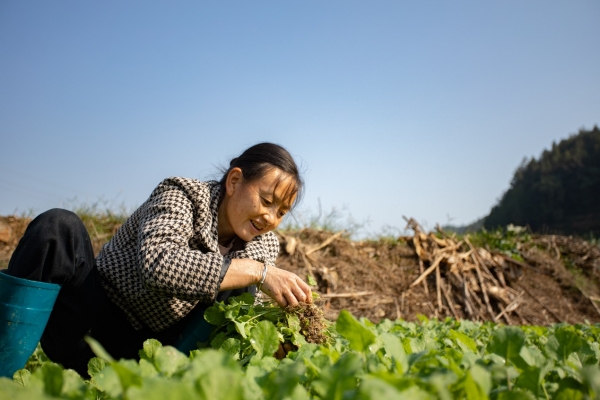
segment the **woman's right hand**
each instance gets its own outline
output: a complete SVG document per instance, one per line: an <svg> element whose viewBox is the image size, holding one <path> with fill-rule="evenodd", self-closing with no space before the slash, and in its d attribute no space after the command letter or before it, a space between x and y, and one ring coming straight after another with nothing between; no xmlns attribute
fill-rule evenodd
<svg viewBox="0 0 600 400"><path fill-rule="evenodd" d="M266 277L261 289L265 293L275 300L281 307L285 307L289 305L296 305L300 302L312 303L312 295L310 287L300 278L296 274L273 266L269 266ZM232 259L228 270L220 286L221 291L246 287L258 283L262 275L264 264L255 260L247 259Z"/></svg>
<svg viewBox="0 0 600 400"><path fill-rule="evenodd" d="M283 308L289 305L293 306L298 304L299 302L312 303L312 295L310 287L299 277L294 273L278 268L274 266L270 266L265 280L262 286L262 291L268 295L274 300Z"/></svg>

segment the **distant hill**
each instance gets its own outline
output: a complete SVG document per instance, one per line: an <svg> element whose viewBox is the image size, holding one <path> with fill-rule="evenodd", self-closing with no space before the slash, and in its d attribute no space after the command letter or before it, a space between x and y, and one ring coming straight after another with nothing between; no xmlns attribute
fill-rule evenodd
<svg viewBox="0 0 600 400"><path fill-rule="evenodd" d="M600 131L596 125L592 130L581 130L567 139L552 144L552 149L544 151L538 159L524 159L514 174L510 187L484 220L484 228L490 229L511 224L529 226L534 232L587 235L591 233L596 237L600 236Z"/></svg>
<svg viewBox="0 0 600 400"><path fill-rule="evenodd" d="M470 224L464 226L446 225L442 226L442 229L447 232L454 232L458 234L462 234L473 233L479 231L483 226L486 217L483 217L475 221Z"/></svg>

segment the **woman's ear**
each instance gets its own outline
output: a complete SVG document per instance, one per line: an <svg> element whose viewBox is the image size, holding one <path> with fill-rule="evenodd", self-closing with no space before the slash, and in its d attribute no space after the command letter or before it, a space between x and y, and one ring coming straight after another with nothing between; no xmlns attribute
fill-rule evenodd
<svg viewBox="0 0 600 400"><path fill-rule="evenodd" d="M235 167L230 170L227 176L226 183L226 194L231 197L242 182L243 184L243 175L242 171L239 167Z"/></svg>

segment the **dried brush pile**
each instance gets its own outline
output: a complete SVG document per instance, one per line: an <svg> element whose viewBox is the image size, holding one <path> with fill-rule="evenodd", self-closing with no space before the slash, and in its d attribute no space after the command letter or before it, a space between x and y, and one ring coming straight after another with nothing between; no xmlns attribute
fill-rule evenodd
<svg viewBox="0 0 600 400"><path fill-rule="evenodd" d="M526 265L498 252L493 252L473 246L468 237L461 240L447 234L438 226L439 237L433 233L425 234L414 219L410 219L407 224L414 232L411 242L419 259L420 276L409 286L413 288L421 283L424 292L428 294L429 290L425 280L431 275L435 281L437 310L440 316L450 315L460 319L458 309L462 310L462 314L473 320L491 320L495 322L503 319L509 324L513 324L512 317L523 318L519 314L518 308L521 303L524 292L513 289L510 285L510 281L518 279Z"/></svg>

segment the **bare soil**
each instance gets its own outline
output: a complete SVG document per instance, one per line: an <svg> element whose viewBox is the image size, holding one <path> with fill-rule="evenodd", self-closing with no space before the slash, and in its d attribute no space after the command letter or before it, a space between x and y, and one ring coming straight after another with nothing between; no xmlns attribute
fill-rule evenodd
<svg viewBox="0 0 600 400"><path fill-rule="evenodd" d="M421 274L418 257L408 237L393 241L352 241L343 237L336 238L331 244L311 253L308 261L297 248L292 252L286 251L287 243L294 240L305 249L318 246L333 235L329 232L305 230L298 232L280 232L282 247L277 266L294 272L304 278L311 272L317 279L326 318L334 320L342 309L346 309L358 317L365 317L374 322L387 318L414 321L419 314L429 317L444 318L452 315L438 311L437 307L435 274L430 274L425 281L428 289L427 294L423 285L410 286ZM513 324L546 325L561 322L572 323L600 323L600 311L592 298L600 301L600 287L597 279L600 274L600 249L579 238L548 236L536 236L523 252L527 257L525 265L514 276L506 275L510 287L523 293L517 310L519 317L511 320ZM455 311L459 318L468 318L458 306ZM556 245L546 249L545 242L553 238Z"/></svg>

